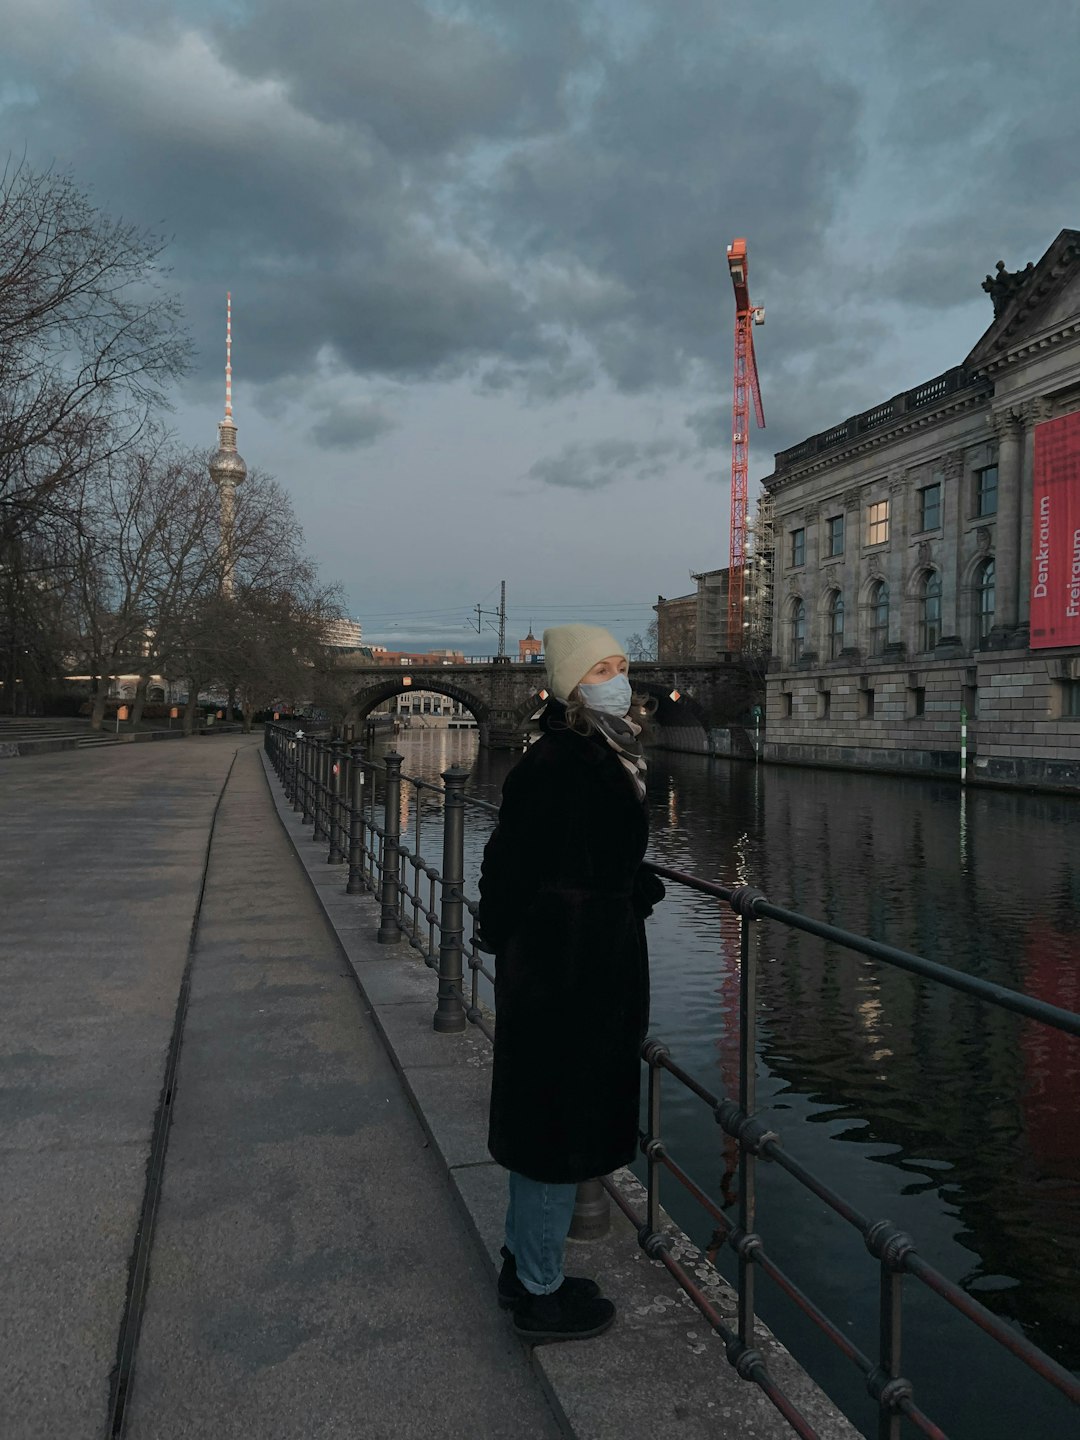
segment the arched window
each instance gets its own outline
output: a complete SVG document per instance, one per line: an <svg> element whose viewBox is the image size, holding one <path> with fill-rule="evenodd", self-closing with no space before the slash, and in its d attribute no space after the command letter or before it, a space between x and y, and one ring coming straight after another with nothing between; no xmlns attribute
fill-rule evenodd
<svg viewBox="0 0 1080 1440"><path fill-rule="evenodd" d="M984 641L989 635L994 624L995 606L995 560L989 557L982 566L977 577L976 586L978 605L978 638Z"/></svg>
<svg viewBox="0 0 1080 1440"><path fill-rule="evenodd" d="M838 658L844 647L844 606L841 592L837 590L831 593L828 609L828 647L830 659Z"/></svg>
<svg viewBox="0 0 1080 1440"><path fill-rule="evenodd" d="M801 659L805 645L806 629L806 610L804 602L797 597L793 602L791 613L792 636L791 653L792 663L797 664Z"/></svg>
<svg viewBox="0 0 1080 1440"><path fill-rule="evenodd" d="M938 572L930 571L924 576L920 601L920 609L921 651L932 651L941 637L941 581Z"/></svg>
<svg viewBox="0 0 1080 1440"><path fill-rule="evenodd" d="M871 655L882 655L888 641L889 619L889 586L884 580L879 580L873 585L870 595L870 624L869 628L870 650Z"/></svg>

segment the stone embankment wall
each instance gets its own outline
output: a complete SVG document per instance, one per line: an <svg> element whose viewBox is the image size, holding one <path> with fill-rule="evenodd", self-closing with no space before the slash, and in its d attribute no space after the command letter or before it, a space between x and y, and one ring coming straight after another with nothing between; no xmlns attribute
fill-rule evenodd
<svg viewBox="0 0 1080 1440"><path fill-rule="evenodd" d="M1066 715L1064 697L1071 662L1032 656L1026 651L987 651L970 659L874 668L862 674L787 672L770 682L764 759L775 762L960 776L961 706L968 714L968 779L990 783L1080 791L1080 716Z"/></svg>

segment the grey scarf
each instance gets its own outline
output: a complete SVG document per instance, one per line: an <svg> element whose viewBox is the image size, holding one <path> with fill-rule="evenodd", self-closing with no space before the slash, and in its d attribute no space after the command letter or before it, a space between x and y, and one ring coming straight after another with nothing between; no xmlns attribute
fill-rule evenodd
<svg viewBox="0 0 1080 1440"><path fill-rule="evenodd" d="M644 803L646 794L645 778L647 769L640 740L641 728L627 717L622 718L589 709L589 716L600 733L615 752L635 785L639 797Z"/></svg>

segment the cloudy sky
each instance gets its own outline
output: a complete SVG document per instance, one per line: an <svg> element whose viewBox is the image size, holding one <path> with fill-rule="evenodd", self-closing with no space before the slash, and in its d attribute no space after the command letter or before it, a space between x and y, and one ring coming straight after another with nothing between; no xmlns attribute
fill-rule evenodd
<svg viewBox="0 0 1080 1440"><path fill-rule="evenodd" d="M620 638L647 625L656 596L687 593L691 572L727 562L733 305L724 246L738 234L750 242L752 298L768 312L756 339L768 429L752 436L751 479L770 473L773 452L959 362L992 318L980 281L1000 257L1012 268L1039 257L1063 226L1080 228L1080 5L1068 0L749 0L97 0L0 0L0 150L70 171L106 209L164 233L198 357L172 418L184 442L211 445L223 407L224 291L233 291L235 406L241 454L285 483L325 577L340 579L368 637L402 648L430 644L490 651L492 637L466 628L475 604L493 608L507 579L511 637L565 618L607 621Z"/></svg>

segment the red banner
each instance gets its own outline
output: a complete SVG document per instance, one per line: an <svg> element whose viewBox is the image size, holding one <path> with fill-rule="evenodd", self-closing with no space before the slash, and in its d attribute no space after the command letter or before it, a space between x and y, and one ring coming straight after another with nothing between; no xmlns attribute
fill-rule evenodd
<svg viewBox="0 0 1080 1440"><path fill-rule="evenodd" d="M1034 436L1031 591L1030 600L1030 647L1041 648L1080 645L1080 410L1037 425Z"/></svg>

